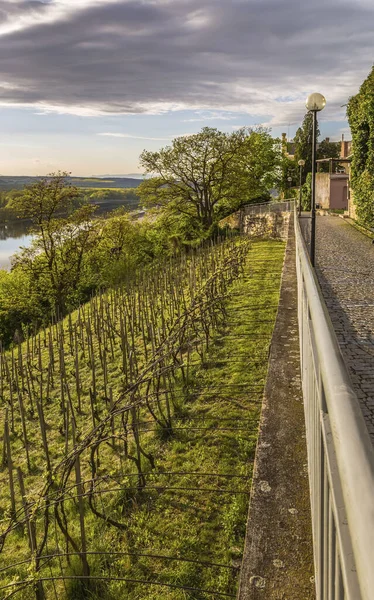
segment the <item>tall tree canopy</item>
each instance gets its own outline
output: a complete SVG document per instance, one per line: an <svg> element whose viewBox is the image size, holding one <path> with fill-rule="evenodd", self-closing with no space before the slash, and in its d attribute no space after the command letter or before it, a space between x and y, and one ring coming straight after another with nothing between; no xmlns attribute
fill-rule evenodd
<svg viewBox="0 0 374 600"><path fill-rule="evenodd" d="M297 131L294 138L295 146L295 159L296 163L301 159L305 160L305 165L303 169L303 176L302 181L305 182L307 175L312 169L312 142L313 120L312 112L308 111L305 115L302 125ZM317 124L317 146L316 159L330 158L339 158L340 154L340 142L331 142L327 137L318 143L318 139L320 135L320 131ZM323 165L323 163L319 169L323 172L329 172L329 164Z"/></svg>
<svg viewBox="0 0 374 600"><path fill-rule="evenodd" d="M357 95L349 99L347 110L347 115L352 135L353 149L353 153L351 167L351 183L354 194L354 202L356 206L357 214L358 219L367 225L374 227L374 66L367 78L363 83Z"/></svg>
<svg viewBox="0 0 374 600"><path fill-rule="evenodd" d="M312 112L308 111L305 115L301 127L297 130L294 138L295 146L295 159L296 163L301 159L305 161L305 165L303 169L303 181L304 183L308 172L311 172L312 168L312 141L313 119ZM317 141L320 133L319 129L317 125Z"/></svg>
<svg viewBox="0 0 374 600"><path fill-rule="evenodd" d="M201 232L208 231L218 220L237 209L241 205L268 194L268 190L272 187L277 175L277 168L280 162L280 147L267 131L261 128L253 129L243 128L231 133L224 133L212 128L205 127L197 134L174 139L172 145L155 152L144 151L140 158L141 165L147 174L152 174L152 178L144 181L137 189L143 203L162 207L165 212L182 216L194 227Z"/></svg>
<svg viewBox="0 0 374 600"><path fill-rule="evenodd" d="M291 187L299 185L299 167L296 161L285 154L282 156L281 169L281 173L278 186L279 190L283 193L285 198L291 198Z"/></svg>

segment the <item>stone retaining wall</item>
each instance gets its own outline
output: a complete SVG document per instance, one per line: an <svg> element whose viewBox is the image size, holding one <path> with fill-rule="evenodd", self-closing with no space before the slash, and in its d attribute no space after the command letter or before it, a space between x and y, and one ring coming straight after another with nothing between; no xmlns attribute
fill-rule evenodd
<svg viewBox="0 0 374 600"><path fill-rule="evenodd" d="M266 207L259 205L259 207L253 206L245 207L223 219L219 222L221 227L228 226L234 229L240 229L240 232L254 238L279 239L286 241L288 236L288 229L290 217L290 211L274 209L270 210Z"/></svg>
<svg viewBox="0 0 374 600"><path fill-rule="evenodd" d="M240 231L251 237L262 238L266 238L287 240L288 232L288 228L290 216L290 212L277 212L277 211L261 214L245 213L245 208L240 214Z"/></svg>

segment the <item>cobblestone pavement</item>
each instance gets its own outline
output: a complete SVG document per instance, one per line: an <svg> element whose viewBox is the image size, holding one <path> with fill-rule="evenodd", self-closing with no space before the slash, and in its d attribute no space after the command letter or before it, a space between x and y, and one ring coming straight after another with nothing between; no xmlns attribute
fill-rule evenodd
<svg viewBox="0 0 374 600"><path fill-rule="evenodd" d="M318 216L316 222L316 270L322 290L342 351L346 363L350 372L353 385L358 396L369 432L374 444L374 246L371 240L338 217L328 216Z"/></svg>

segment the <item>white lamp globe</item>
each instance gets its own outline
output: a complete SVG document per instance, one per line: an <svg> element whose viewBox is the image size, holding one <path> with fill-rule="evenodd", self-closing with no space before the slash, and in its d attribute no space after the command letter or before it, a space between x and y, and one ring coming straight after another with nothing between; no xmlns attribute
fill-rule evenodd
<svg viewBox="0 0 374 600"><path fill-rule="evenodd" d="M326 100L324 96L322 94L318 93L313 93L308 96L308 97L306 101L306 108L310 111L320 111L324 108L326 104Z"/></svg>
<svg viewBox="0 0 374 600"><path fill-rule="evenodd" d="M298 161L298 165L301 166L305 166L305 160L301 159Z"/></svg>

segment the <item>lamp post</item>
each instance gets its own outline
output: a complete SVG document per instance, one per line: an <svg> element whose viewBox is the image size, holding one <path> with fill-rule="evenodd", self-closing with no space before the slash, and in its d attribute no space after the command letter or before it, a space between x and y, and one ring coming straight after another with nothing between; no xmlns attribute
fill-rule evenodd
<svg viewBox="0 0 374 600"><path fill-rule="evenodd" d="M300 178L299 181L299 216L301 215L302 203L302 176L303 168L305 165L305 160L302 159L298 161L299 168L300 166L299 173Z"/></svg>
<svg viewBox="0 0 374 600"><path fill-rule="evenodd" d="M316 162L317 113L325 107L326 103L324 96L318 93L311 93L306 100L306 107L313 115L312 144L312 173L311 196L311 233L310 256L311 263L314 268L315 265L315 222L316 218L315 203L315 184Z"/></svg>

